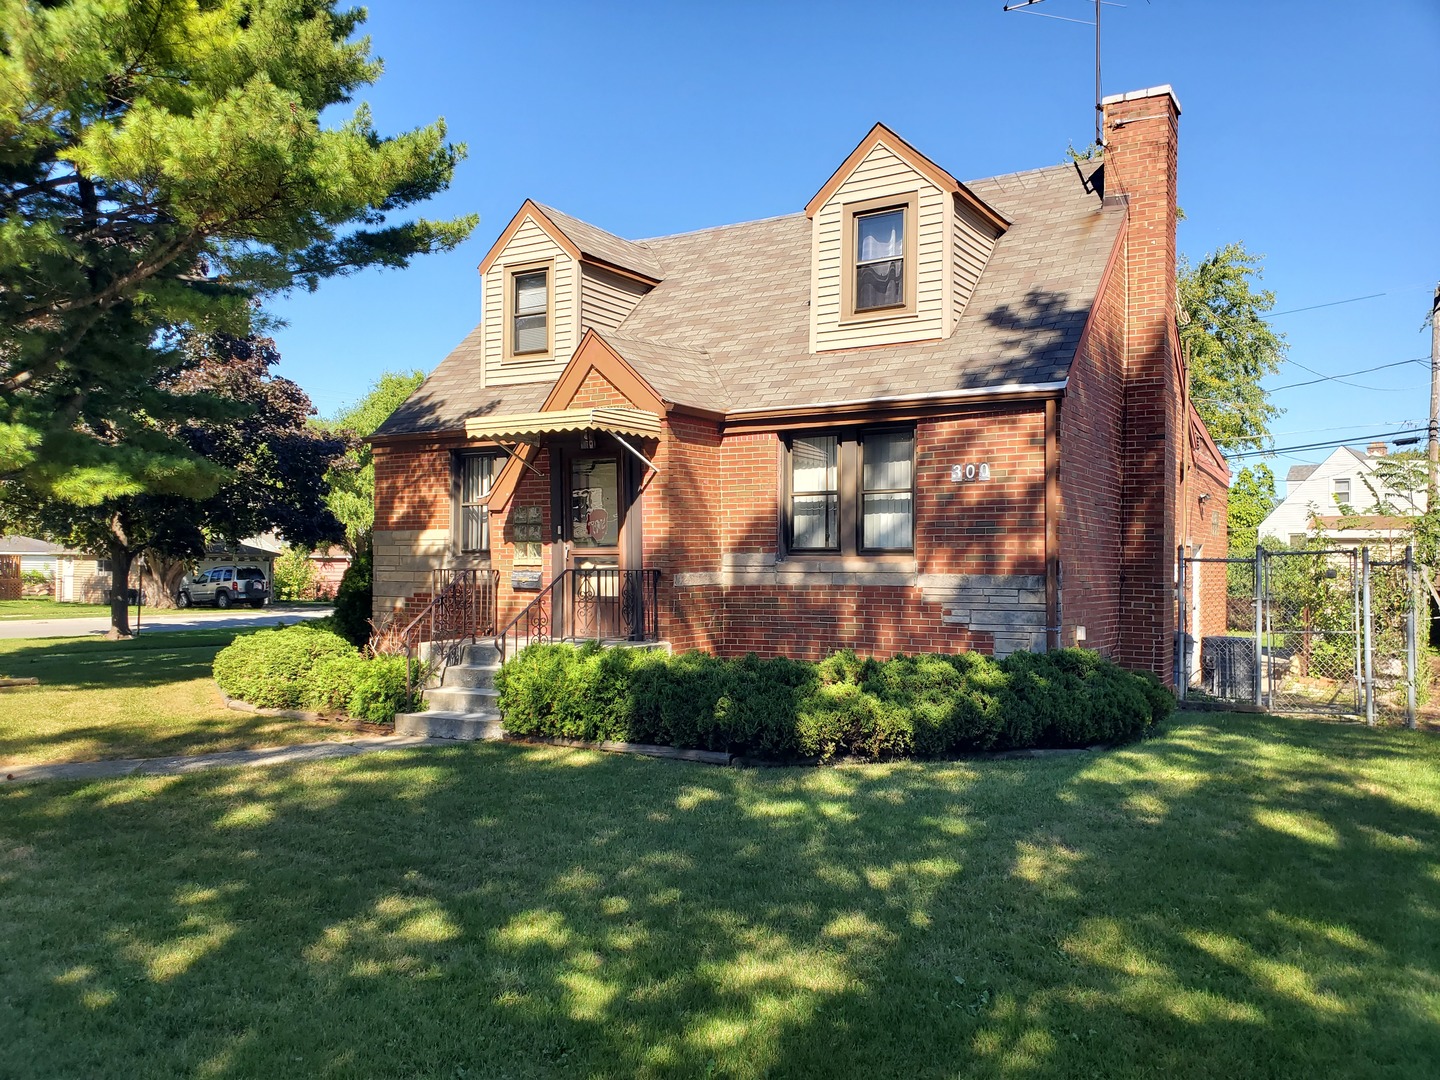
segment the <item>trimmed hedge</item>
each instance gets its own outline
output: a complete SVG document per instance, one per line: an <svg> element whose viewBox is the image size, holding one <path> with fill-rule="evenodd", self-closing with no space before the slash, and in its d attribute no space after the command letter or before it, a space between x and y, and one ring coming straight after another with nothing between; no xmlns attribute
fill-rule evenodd
<svg viewBox="0 0 1440 1080"><path fill-rule="evenodd" d="M727 660L696 651L672 657L655 651L556 644L529 646L505 664L495 678L506 729L514 734L661 744L775 759L853 757L868 760L915 756L936 757L985 750L1084 746L1135 739L1169 716L1174 697L1153 675L1128 672L1093 652L1071 649L1042 654L1016 653L998 662L978 654L899 656L882 662L842 651L818 663L755 657Z"/></svg>
<svg viewBox="0 0 1440 1080"><path fill-rule="evenodd" d="M228 695L257 706L346 714L354 719L377 723L391 723L396 713L424 708L419 689L424 683L423 663L414 660L412 697L406 698L405 658L396 656L367 657L333 630L328 618L238 637L216 655L212 672L218 685Z"/></svg>

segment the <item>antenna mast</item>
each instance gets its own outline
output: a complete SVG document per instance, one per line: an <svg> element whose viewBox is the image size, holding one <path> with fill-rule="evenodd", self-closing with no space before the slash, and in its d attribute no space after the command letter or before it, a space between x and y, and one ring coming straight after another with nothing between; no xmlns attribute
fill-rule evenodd
<svg viewBox="0 0 1440 1080"><path fill-rule="evenodd" d="M1021 2L1004 5L1003 12L1020 11L1039 16L1085 25L1093 25L1095 29L1095 142L1098 147L1104 147L1101 66L1101 10L1103 6L1111 6L1124 7L1124 4L1114 3L1109 0L1094 0L1095 14L1093 22L1031 10L1045 0L1021 0Z"/></svg>

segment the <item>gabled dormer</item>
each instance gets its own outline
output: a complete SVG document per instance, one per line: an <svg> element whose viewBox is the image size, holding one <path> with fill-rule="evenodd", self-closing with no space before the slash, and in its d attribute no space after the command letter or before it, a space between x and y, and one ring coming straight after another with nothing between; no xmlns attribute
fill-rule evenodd
<svg viewBox="0 0 1440 1080"><path fill-rule="evenodd" d="M559 376L589 326L608 331L618 325L662 276L658 262L648 249L527 199L481 262L482 294L483 383L494 386L552 380Z"/></svg>
<svg viewBox="0 0 1440 1080"><path fill-rule="evenodd" d="M941 339L952 333L996 241L1009 223L950 175L880 123L875 126L805 207L812 224L810 331L811 352Z"/></svg>

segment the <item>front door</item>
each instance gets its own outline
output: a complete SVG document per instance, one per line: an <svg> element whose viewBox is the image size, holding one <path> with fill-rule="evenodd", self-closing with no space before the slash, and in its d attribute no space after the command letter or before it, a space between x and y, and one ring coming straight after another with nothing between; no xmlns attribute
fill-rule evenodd
<svg viewBox="0 0 1440 1080"><path fill-rule="evenodd" d="M627 511L625 461L616 453L578 451L567 455L561 474L563 482L563 531L565 569L572 570L568 600L568 633L578 638L606 639L625 636L620 625L619 602L623 561L622 537Z"/></svg>

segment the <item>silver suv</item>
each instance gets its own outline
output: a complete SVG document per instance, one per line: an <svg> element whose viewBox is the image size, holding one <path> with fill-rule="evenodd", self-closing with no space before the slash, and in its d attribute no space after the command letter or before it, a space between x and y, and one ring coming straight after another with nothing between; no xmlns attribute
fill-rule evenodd
<svg viewBox="0 0 1440 1080"><path fill-rule="evenodd" d="M183 580L176 597L177 606L184 609L196 604L211 604L222 609L248 602L252 608L262 608L270 594L263 571L256 567L221 566Z"/></svg>

